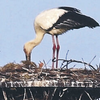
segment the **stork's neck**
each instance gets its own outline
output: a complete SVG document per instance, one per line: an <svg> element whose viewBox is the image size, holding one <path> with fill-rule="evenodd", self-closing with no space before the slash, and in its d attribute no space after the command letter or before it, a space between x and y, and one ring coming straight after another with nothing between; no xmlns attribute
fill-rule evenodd
<svg viewBox="0 0 100 100"><path fill-rule="evenodd" d="M29 41L29 43L32 48L32 49L36 46L42 41L44 34L42 33L37 33L35 38L36 39Z"/></svg>
<svg viewBox="0 0 100 100"><path fill-rule="evenodd" d="M42 41L44 34L45 33L36 33L36 35L35 39L28 42L24 45L24 51L27 57L30 56L32 49L36 46Z"/></svg>

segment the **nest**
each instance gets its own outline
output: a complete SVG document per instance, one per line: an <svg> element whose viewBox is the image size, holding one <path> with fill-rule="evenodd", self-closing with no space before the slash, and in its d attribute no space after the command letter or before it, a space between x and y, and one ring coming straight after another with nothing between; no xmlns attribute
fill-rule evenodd
<svg viewBox="0 0 100 100"><path fill-rule="evenodd" d="M86 86L90 87L99 86L100 82L99 76L100 78L100 73L98 67L97 69L93 66L85 62L81 61L74 60L70 59L72 60L63 60L63 66L61 68L57 69L48 69L45 63L44 62L40 62L39 65L37 65L33 62L27 61L22 61L21 64L11 63L7 64L3 67L0 70L0 74L1 86L5 87L5 85L4 83L10 84L9 88L10 87L12 86L11 84L13 83L13 86L19 87L22 86L41 86L50 87L55 86L66 87L86 87ZM83 68L68 68L68 65L73 62L79 63L87 65L92 69L87 69L86 66L83 70ZM59 60L61 60L60 58ZM67 64L64 64L65 63ZM15 85L16 84L18 85ZM26 84L28 85L25 85ZM8 85L7 86L8 88Z"/></svg>

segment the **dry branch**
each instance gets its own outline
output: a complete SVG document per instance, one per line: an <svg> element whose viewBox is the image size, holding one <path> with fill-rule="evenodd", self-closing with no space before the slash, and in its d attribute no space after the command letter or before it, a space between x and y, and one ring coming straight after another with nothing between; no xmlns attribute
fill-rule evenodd
<svg viewBox="0 0 100 100"><path fill-rule="evenodd" d="M66 67L67 69L69 64L74 62L83 64L87 65L96 71L97 71L90 63L82 62L84 61L72 60L73 59L68 60L62 59L58 59L59 62L60 60L64 62L67 62L67 64L60 68L62 68ZM54 59L52 60L55 62L58 60Z"/></svg>

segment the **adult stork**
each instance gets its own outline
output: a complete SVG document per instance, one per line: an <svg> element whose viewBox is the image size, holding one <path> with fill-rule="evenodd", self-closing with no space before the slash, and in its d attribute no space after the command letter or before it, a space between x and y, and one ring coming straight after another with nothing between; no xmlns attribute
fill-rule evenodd
<svg viewBox="0 0 100 100"><path fill-rule="evenodd" d="M53 58L51 59L54 59L55 57L55 52L56 50L56 69L58 66L58 56L60 47L59 44L58 39L58 35L59 35L69 30L74 29L78 29L86 26L90 28L93 28L100 25L92 18L84 15L78 10L78 9L70 7L59 7L57 8L52 9L48 10L47 10L39 14L36 18L34 24L36 34L36 38L35 39L30 41L26 43L25 43L24 47L24 51L26 56L26 60L31 60L31 53L32 49L40 43L46 33L50 34L52 36L53 46ZM52 68L54 68L54 62L52 61ZM55 35L56 38L54 38ZM56 39L56 42L55 40Z"/></svg>

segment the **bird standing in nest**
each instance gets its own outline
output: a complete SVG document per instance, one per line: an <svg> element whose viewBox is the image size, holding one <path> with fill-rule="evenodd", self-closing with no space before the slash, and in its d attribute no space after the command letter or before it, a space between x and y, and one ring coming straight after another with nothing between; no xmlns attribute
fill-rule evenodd
<svg viewBox="0 0 100 100"><path fill-rule="evenodd" d="M58 68L58 56L60 47L58 39L58 35L59 35L69 30L83 28L81 27L86 27L86 26L90 28L93 28L100 25L92 18L84 15L78 10L78 9L70 7L59 7L57 8L52 9L48 10L47 10L39 14L36 18L34 24L36 34L36 38L35 39L30 41L26 43L25 43L24 47L24 51L26 56L26 60L31 60L31 55L32 49L36 46L41 42L43 38L46 33L50 34L52 36L53 46L53 55L52 59L56 58L56 63L56 68ZM54 69L54 61L52 61L52 69ZM55 50L56 52L56 57L55 56ZM55 39L54 37L55 35ZM56 39L56 43L55 41Z"/></svg>

